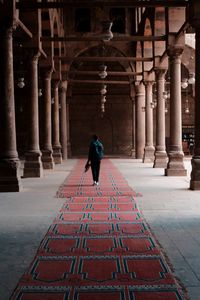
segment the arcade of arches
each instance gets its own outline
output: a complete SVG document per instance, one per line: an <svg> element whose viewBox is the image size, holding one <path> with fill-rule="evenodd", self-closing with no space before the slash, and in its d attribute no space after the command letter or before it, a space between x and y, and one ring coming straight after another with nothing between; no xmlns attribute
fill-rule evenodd
<svg viewBox="0 0 200 300"><path fill-rule="evenodd" d="M194 55L200 51L200 4L198 0L160 1L148 0L101 1L73 0L36 1L14 0L0 0L0 167L0 192L21 191L22 187L20 175L20 161L24 162L23 177L43 177L43 169L53 169L55 164L60 164L69 157L86 155L91 134L95 132L100 135L104 143L106 155L125 157L140 158L145 162L153 161L153 168L163 168L166 176L186 176L183 160L184 155L193 154L190 189L200 190L200 66L199 55Z"/></svg>

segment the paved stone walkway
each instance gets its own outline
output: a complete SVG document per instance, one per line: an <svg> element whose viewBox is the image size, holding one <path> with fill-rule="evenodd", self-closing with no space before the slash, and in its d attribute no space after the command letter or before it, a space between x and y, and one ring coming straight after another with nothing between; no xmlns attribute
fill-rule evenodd
<svg viewBox="0 0 200 300"><path fill-rule="evenodd" d="M138 197L138 204L156 237L164 249L174 267L175 273L188 289L191 300L200 300L200 191L189 191L190 160L186 158L185 165L188 170L188 177L165 177L163 169L153 169L151 164L143 164L140 160L126 159L112 159L112 161L122 173L127 180L130 186L135 190L142 193L144 197ZM41 179L22 179L24 188L24 191L20 193L0 193L0 300L8 300L11 293L20 278L32 260L40 242L65 200L55 198L55 194L59 186L75 165L77 159L69 159L61 165L56 165L55 171L45 171L45 177Z"/></svg>

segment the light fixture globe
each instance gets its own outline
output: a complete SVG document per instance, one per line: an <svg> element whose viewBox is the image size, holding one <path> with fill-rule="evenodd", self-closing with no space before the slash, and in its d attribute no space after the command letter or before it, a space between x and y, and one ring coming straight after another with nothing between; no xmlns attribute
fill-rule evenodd
<svg viewBox="0 0 200 300"><path fill-rule="evenodd" d="M101 98L101 102L103 105L106 101L106 96L104 94Z"/></svg>
<svg viewBox="0 0 200 300"><path fill-rule="evenodd" d="M185 80L184 78L181 84L181 87L184 89L188 87L188 81L185 77Z"/></svg>
<svg viewBox="0 0 200 300"><path fill-rule="evenodd" d="M186 106L185 111L186 114L190 113L188 106L187 108Z"/></svg>
<svg viewBox="0 0 200 300"><path fill-rule="evenodd" d="M41 97L43 95L42 90L40 87L38 91L38 96Z"/></svg>
<svg viewBox="0 0 200 300"><path fill-rule="evenodd" d="M103 102L101 105L101 112L104 113L105 111L105 106Z"/></svg>
<svg viewBox="0 0 200 300"><path fill-rule="evenodd" d="M195 74L194 73L190 73L189 76L188 83L191 84L195 84Z"/></svg>
<svg viewBox="0 0 200 300"><path fill-rule="evenodd" d="M17 86L22 89L23 87L24 89L25 84L24 79L25 78L21 77L19 78L18 79Z"/></svg>
<svg viewBox="0 0 200 300"><path fill-rule="evenodd" d="M106 90L107 86L105 85L103 85L100 91L101 95L105 95L107 92L107 88Z"/></svg>
<svg viewBox="0 0 200 300"><path fill-rule="evenodd" d="M105 42L109 41L113 38L113 34L111 30L113 24L112 22L108 20L109 21L102 21L101 23L103 28L102 29L101 39Z"/></svg>
<svg viewBox="0 0 200 300"><path fill-rule="evenodd" d="M167 91L164 91L163 94L163 98L166 100L168 98L168 94Z"/></svg>
<svg viewBox="0 0 200 300"><path fill-rule="evenodd" d="M103 64L104 65L100 65L99 70L100 68L99 76L102 80L103 79L107 77L107 71L106 73L107 66Z"/></svg>

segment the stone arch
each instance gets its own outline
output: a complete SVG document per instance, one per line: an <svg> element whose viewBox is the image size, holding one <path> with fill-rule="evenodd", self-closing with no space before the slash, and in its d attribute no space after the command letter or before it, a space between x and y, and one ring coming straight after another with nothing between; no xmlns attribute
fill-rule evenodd
<svg viewBox="0 0 200 300"><path fill-rule="evenodd" d="M86 56L90 55L91 56L97 56L101 54L102 54L102 44L97 43L97 44L91 47L86 47L80 51L75 54L74 57ZM104 55L109 57L110 56L121 56L126 57L126 54L121 50L116 47L105 45L107 44L104 44L105 52L104 50ZM126 71L134 71L135 69L134 65L131 63L120 63ZM73 65L73 62L72 63Z"/></svg>
<svg viewBox="0 0 200 300"><path fill-rule="evenodd" d="M88 82L87 84L83 82L79 84L73 83L72 88L72 99L69 106L70 118L70 132L72 151L72 155L76 155L87 154L88 146L85 142L95 130L103 138L107 154L120 154L129 155L131 150L130 148L132 144L132 137L129 132L132 132L132 104L130 100L130 84L123 85L109 84L107 86L107 90L105 108L105 113L102 118L101 105L100 84L91 84ZM85 79L92 80L99 80L98 71L98 62L84 62L82 63L74 61L71 66L70 71L74 71L73 80L78 79L84 81ZM127 62L112 61L107 63L108 67L108 71L121 71L125 72L130 69L129 63ZM88 49L78 56L88 56L101 57L102 55L100 45ZM106 57L113 56L124 56L123 53L114 47L105 46L104 54ZM118 76L113 77L111 80L118 81L125 80L129 83L133 83L128 76ZM86 76L75 72L78 71L95 71L96 74Z"/></svg>
<svg viewBox="0 0 200 300"><path fill-rule="evenodd" d="M103 50L101 44L98 44L94 46L89 48L86 48L78 54L77 53L76 57L87 56L91 56L98 57L102 56L111 57L116 57L120 56L125 57L125 55L122 51L115 47L111 47L106 45L105 44ZM107 67L108 65L108 70L113 71L127 71L134 72L135 70L135 66L131 63L127 62L123 62L117 61L119 62L106 62ZM71 63L70 67L70 71L80 70L84 70L84 68L89 68L89 69L93 68L97 70L101 63L102 62L88 63L88 65L85 61L85 63L75 61ZM135 78L135 76L131 76L127 74L127 80L131 81L129 82L131 83ZM123 78L126 78L126 77L122 77L121 80L125 80Z"/></svg>

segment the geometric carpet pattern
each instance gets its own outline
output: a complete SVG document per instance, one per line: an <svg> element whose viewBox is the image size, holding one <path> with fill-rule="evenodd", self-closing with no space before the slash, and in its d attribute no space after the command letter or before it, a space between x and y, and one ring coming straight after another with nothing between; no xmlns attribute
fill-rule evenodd
<svg viewBox="0 0 200 300"><path fill-rule="evenodd" d="M137 196L142 196L132 190L119 172L108 159L104 159L101 165L100 186L92 186L91 170L84 172L85 160L79 160L74 169L59 189L57 196L66 198L65 202L40 244L37 252L27 271L20 280L10 299L15 300L145 300L181 300L188 299L172 272L163 254L137 206Z"/></svg>

